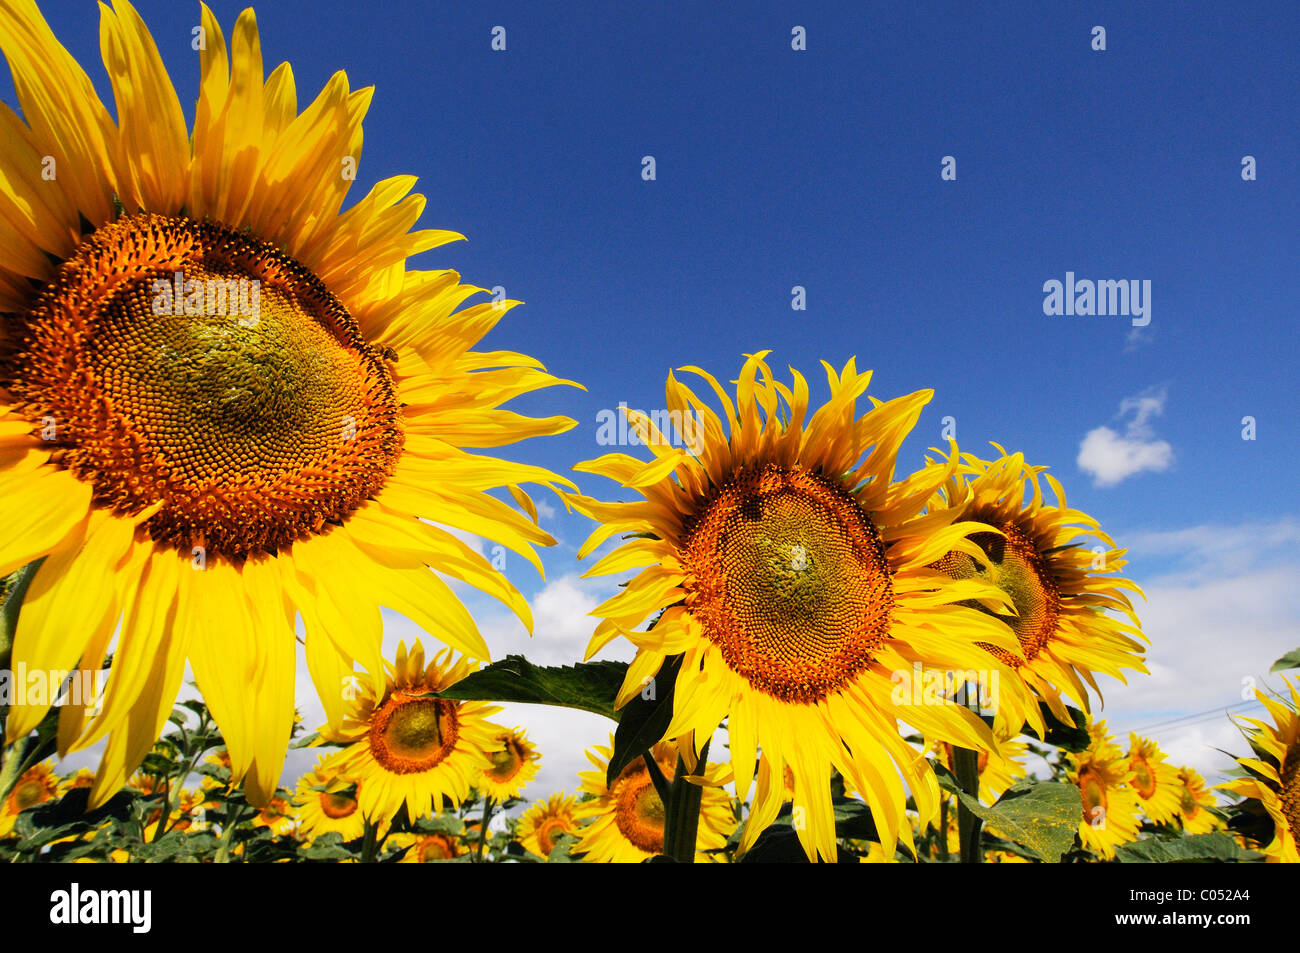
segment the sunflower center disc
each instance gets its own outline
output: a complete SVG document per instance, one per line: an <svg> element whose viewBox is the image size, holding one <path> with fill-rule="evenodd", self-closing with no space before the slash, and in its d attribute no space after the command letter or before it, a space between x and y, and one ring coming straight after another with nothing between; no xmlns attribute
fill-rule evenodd
<svg viewBox="0 0 1300 953"><path fill-rule="evenodd" d="M1144 799L1149 799L1155 793L1156 785L1155 777L1145 759L1138 757L1133 760L1131 765L1134 775L1134 786L1139 795Z"/></svg>
<svg viewBox="0 0 1300 953"><path fill-rule="evenodd" d="M483 772L491 780L501 783L509 782L519 771L523 763L523 753L512 739L508 739L503 750L491 752L488 756L493 766Z"/></svg>
<svg viewBox="0 0 1300 953"><path fill-rule="evenodd" d="M46 793L45 788L38 781L21 782L16 788L12 799L18 813L43 801Z"/></svg>
<svg viewBox="0 0 1300 953"><path fill-rule="evenodd" d="M446 700L394 692L374 715L369 733L370 748L377 761L391 773L403 774L427 771L438 765L454 749L458 736L458 724L454 703Z"/></svg>
<svg viewBox="0 0 1300 953"><path fill-rule="evenodd" d="M392 375L380 350L366 343L351 315L314 275L271 245L217 225L155 215L137 215L100 227L81 244L26 317L18 353L5 363L4 375L30 418L42 421L41 436L53 443L54 459L94 487L96 503L128 516L161 502L161 509L144 524L154 542L189 553L195 546L235 561L288 546L342 520L382 487L402 449L402 434Z"/></svg>
<svg viewBox="0 0 1300 953"><path fill-rule="evenodd" d="M357 809L358 803L354 797L341 793L321 793L321 808L324 814L333 819L341 819L352 815Z"/></svg>
<svg viewBox="0 0 1300 953"><path fill-rule="evenodd" d="M715 495L690 530L682 560L687 576L687 603L730 667L757 689L786 702L813 703L845 685L868 665L888 632L893 597L881 535L861 508L842 490L821 477L798 467L768 467L744 471Z"/></svg>
<svg viewBox="0 0 1300 953"><path fill-rule="evenodd" d="M1079 780L1079 786L1083 805L1084 819L1090 823L1097 821L1104 823L1104 814L1106 806L1106 795L1104 785L1090 773L1084 773ZM1096 813L1099 808L1101 813Z"/></svg>
<svg viewBox="0 0 1300 953"><path fill-rule="evenodd" d="M659 854L663 849L666 812L664 806L643 763L638 769L625 769L623 778L619 784L616 800L616 822L623 835L640 849L652 854ZM666 771L665 776L671 781L671 771Z"/></svg>
<svg viewBox="0 0 1300 953"><path fill-rule="evenodd" d="M975 533L969 538L984 551L986 558L983 565L965 553L951 552L934 564L934 568L956 580L975 578L1000 587L1015 605L1018 615L996 614L974 600L962 603L995 616L1007 624L1017 635L1025 661L1033 661L1048 643L1056 630L1060 608L1059 588L1053 580L1046 561L1030 538L1014 524L999 525L972 513L969 519L998 526L1006 535L991 533ZM1015 665L1020 661L995 646L981 645L1005 663Z"/></svg>

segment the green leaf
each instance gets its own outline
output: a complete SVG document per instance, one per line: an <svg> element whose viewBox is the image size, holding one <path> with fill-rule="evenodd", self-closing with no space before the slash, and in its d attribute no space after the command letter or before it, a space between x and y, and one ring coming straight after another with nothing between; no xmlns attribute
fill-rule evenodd
<svg viewBox="0 0 1300 953"><path fill-rule="evenodd" d="M7 592L0 610L0 669L9 669L13 639L22 605L29 585L44 558L43 557L25 566L6 580Z"/></svg>
<svg viewBox="0 0 1300 953"><path fill-rule="evenodd" d="M682 663L682 655L666 658L659 671L641 692L633 697L620 712L618 727L615 732L613 753L607 768L607 786L612 787L615 780L626 767L647 752L655 744L661 740L671 720L676 679Z"/></svg>
<svg viewBox="0 0 1300 953"><path fill-rule="evenodd" d="M1270 669L1270 673L1273 673L1290 669L1300 668L1300 648L1297 648L1282 657L1275 662Z"/></svg>
<svg viewBox="0 0 1300 953"><path fill-rule="evenodd" d="M1010 789L991 807L985 807L975 798L961 791L954 778L940 765L935 765L935 773L941 787L956 795L970 811L996 830L996 834L1025 848L1044 861L1056 863L1073 844L1082 815L1082 802L1077 786L1062 782L1023 782Z"/></svg>
<svg viewBox="0 0 1300 953"><path fill-rule="evenodd" d="M1067 705L1067 710L1074 723L1073 727L1063 723L1045 706L1040 706L1046 727L1045 737L1040 740L1069 752L1082 752L1090 746L1091 741L1087 726L1087 716L1077 709ZM1027 725L1026 732L1032 737L1037 737Z"/></svg>
<svg viewBox="0 0 1300 953"><path fill-rule="evenodd" d="M1231 835L1221 832L1203 834L1148 838L1117 847L1116 856L1120 862L1134 863L1215 862L1244 862L1261 860L1263 855L1241 848Z"/></svg>
<svg viewBox="0 0 1300 953"><path fill-rule="evenodd" d="M439 697L465 701L484 701L544 704L589 711L617 721L618 717L613 707L614 700L626 672L626 663L607 661L583 663L572 666L536 666L521 655L511 655L470 675L439 693Z"/></svg>

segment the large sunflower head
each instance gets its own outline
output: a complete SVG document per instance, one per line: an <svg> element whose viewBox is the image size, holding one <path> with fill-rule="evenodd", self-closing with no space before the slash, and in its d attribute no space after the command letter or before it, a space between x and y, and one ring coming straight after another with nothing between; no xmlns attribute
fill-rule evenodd
<svg viewBox="0 0 1300 953"><path fill-rule="evenodd" d="M1269 862L1300 863L1300 683L1284 677L1290 696L1269 697L1261 691L1255 696L1265 707L1273 720L1273 724L1257 719L1243 717L1243 730L1256 756L1236 759L1247 776L1226 782L1219 786L1261 807L1273 823L1273 837L1260 847ZM1189 771L1187 775L1187 806L1194 821L1197 816L1189 810L1199 783L1204 790L1199 775Z"/></svg>
<svg viewBox="0 0 1300 953"><path fill-rule="evenodd" d="M451 231L411 230L425 207L410 175L385 179L343 211L359 158L371 88L354 89L341 71L301 111L293 71L284 63L266 76L255 17L245 10L228 41L211 10L201 9L201 78L191 131L149 31L127 0L100 6L102 54L115 99L115 120L31 0L0 5L0 47L9 64L22 116L0 104L0 484L0 576L43 557L24 604L12 654L33 669L99 671L119 630L103 708L70 704L60 710L60 753L108 740L91 802L101 804L139 764L166 721L187 663L230 748L232 776L261 805L274 793L293 721L296 616L305 624L307 663L330 722L338 724L355 662L382 684L380 604L403 613L450 646L479 659L489 652L471 618L438 572L503 599L531 629L527 603L495 568L448 529L495 539L540 566L533 546L551 544L521 483L558 481L549 471L465 452L568 429L567 418L531 419L500 409L510 398L560 382L524 354L471 350L517 301L461 305L478 292L452 272L407 270L406 258L462 237ZM31 732L48 706L14 708L6 726L9 741ZM523 512L489 492L508 491Z"/></svg>
<svg viewBox="0 0 1300 953"><path fill-rule="evenodd" d="M580 820L591 820L582 829L579 841L571 850L591 862L638 863L663 853L666 812L643 757L633 760L610 784L606 784L608 763L613 751L613 737L610 746L597 746L586 754L596 770L580 773L581 790L592 798L580 804L573 815ZM713 852L722 850L737 824L730 798L717 782L721 775L716 765L710 770L699 764L698 773L704 779L696 846L696 862L710 862L718 859ZM680 749L674 741L663 741L655 745L650 752L666 780L673 781Z"/></svg>
<svg viewBox="0 0 1300 953"><path fill-rule="evenodd" d="M1132 776L1131 786L1138 795L1142 811L1152 822L1160 824L1173 824L1179 815L1184 786L1179 777L1179 770L1166 760L1166 756L1156 741L1130 733L1130 744L1127 756Z"/></svg>
<svg viewBox="0 0 1300 953"><path fill-rule="evenodd" d="M365 819L358 802L359 783L339 773L336 766L337 755L327 755L320 758L313 770L306 772L299 778L293 800L301 830L304 836L311 839L330 832L337 832L345 842L354 840L364 835Z"/></svg>
<svg viewBox="0 0 1300 953"><path fill-rule="evenodd" d="M423 647L417 641L408 655L405 643L399 645L394 663L389 665L385 689L379 694L362 689L340 727L321 726L324 739L349 746L331 761L336 771L358 782L356 795L363 816L377 823L388 823L404 805L411 821L442 810L444 799L458 805L492 763L488 753L494 748L497 727L486 719L502 709L479 702L457 702L435 696L477 668L477 663L453 659L450 649L439 653L426 667Z"/></svg>
<svg viewBox="0 0 1300 953"><path fill-rule="evenodd" d="M952 473L932 502L932 511L954 510L958 518L984 524L988 529L970 537L979 549L949 552L934 567L955 579L978 579L1004 590L1015 611L1000 611L992 605L971 603L980 609L1000 616L1016 633L1018 646L1012 653L990 645L990 651L1012 667L1063 722L1071 722L1060 693L1066 694L1087 712L1090 700L1084 682L1100 695L1093 673L1100 672L1124 681L1123 669L1146 673L1139 621L1126 590L1141 593L1135 584L1114 574L1126 566L1125 554L1090 516L1067 507L1062 486L1045 468L1027 466L1022 454L1008 454L996 445L1001 457L991 462L963 453L956 472L950 470L952 461L932 464L936 472L947 470ZM1056 496L1054 505L1044 499L1040 477L1048 483ZM1117 610L1127 621L1108 614Z"/></svg>
<svg viewBox="0 0 1300 953"><path fill-rule="evenodd" d="M548 857L562 834L576 834L579 829L579 822L576 816L577 800L561 791L550 796L547 800L535 802L521 815L515 833L522 846L531 853L543 857Z"/></svg>
<svg viewBox="0 0 1300 953"><path fill-rule="evenodd" d="M1091 743L1085 751L1068 755L1072 766L1067 776L1079 789L1082 803L1082 817L1079 827L1080 841L1083 847L1107 859L1113 858L1117 846L1137 840L1139 826L1139 798L1132 785L1133 773L1124 752L1107 733L1105 720L1089 725Z"/></svg>
<svg viewBox="0 0 1300 953"><path fill-rule="evenodd" d="M683 655L667 737L683 738L688 759L726 717L738 796L746 798L760 754L765 763L742 844L745 850L782 808L786 767L792 770L797 805L806 811L799 834L809 856L836 857L830 782L833 768L868 800L887 851L911 831L903 816L906 782L927 822L937 812L937 787L926 761L897 731L900 720L936 739L983 750L994 746L988 727L933 683L1005 672L998 704L1024 708L1015 677L976 643L1015 647L1015 637L1001 620L955 603L977 598L1003 605L1003 593L979 579L955 581L926 567L951 549L975 546L964 538L974 528L948 513L921 514L945 473L925 473L894 481L898 450L931 394L925 390L856 412L871 377L850 361L840 372L825 364L831 398L814 411L807 381L795 370L789 387L775 379L762 353L749 358L739 373L735 402L713 377L695 367L684 370L703 379L723 408L721 417L672 373L666 384L668 419L690 424L692 454L678 448L644 413L628 412L630 424L655 456L648 462L615 452L577 468L612 478L642 498L621 504L576 497L577 508L603 523L579 552L583 557L617 533L639 537L603 557L587 575L642 570L625 588L592 613L602 617L588 648L588 657L620 634L638 647L617 703L624 704L673 655ZM661 613L648 632L634 628L655 612Z"/></svg>
<svg viewBox="0 0 1300 953"><path fill-rule="evenodd" d="M507 729L498 727L494 740L497 747L487 753L492 765L485 769L476 784L480 792L499 801L517 797L538 772L540 763L540 754L535 746L527 740L525 732L519 728Z"/></svg>

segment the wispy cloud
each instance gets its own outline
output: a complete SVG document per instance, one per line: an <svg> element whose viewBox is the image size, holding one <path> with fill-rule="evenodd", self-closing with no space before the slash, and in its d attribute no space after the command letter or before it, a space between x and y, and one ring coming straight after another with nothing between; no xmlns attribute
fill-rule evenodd
<svg viewBox="0 0 1300 953"><path fill-rule="evenodd" d="M1131 476L1144 471L1163 472L1174 462L1173 448L1167 441L1156 439L1150 420L1163 412L1167 394L1161 389L1126 398L1121 403L1118 417L1128 417L1122 434L1107 426L1098 427L1088 432L1081 443L1077 461L1079 468L1093 477L1094 485L1100 487L1112 486Z"/></svg>

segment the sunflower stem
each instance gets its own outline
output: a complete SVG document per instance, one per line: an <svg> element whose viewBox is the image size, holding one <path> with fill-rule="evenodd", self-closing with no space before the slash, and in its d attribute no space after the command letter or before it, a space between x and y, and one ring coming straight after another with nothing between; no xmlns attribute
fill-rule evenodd
<svg viewBox="0 0 1300 953"><path fill-rule="evenodd" d="M40 565L43 561L43 557L24 566L14 574L10 590L0 607L0 669L8 670L11 666L12 646L20 611L28 588ZM0 720L7 712L7 705L0 713Z"/></svg>
<svg viewBox="0 0 1300 953"><path fill-rule="evenodd" d="M493 798L488 795L485 800L480 832L476 849L475 859L478 864L482 862L484 850L486 842L488 827L492 816Z"/></svg>
<svg viewBox="0 0 1300 953"><path fill-rule="evenodd" d="M982 863L984 854L980 848L982 820L969 810L962 798L958 798L958 827L961 863ZM954 770L960 789L972 798L979 799L979 776L978 753L972 750L954 747ZM942 844L946 839L946 828L942 833Z"/></svg>
<svg viewBox="0 0 1300 953"><path fill-rule="evenodd" d="M241 804L236 804L232 812L227 814L221 840L213 859L213 863L229 863L232 844L235 830L242 819L245 807Z"/></svg>
<svg viewBox="0 0 1300 953"><path fill-rule="evenodd" d="M378 823L367 817L365 825L360 863L371 863L375 862L378 849Z"/></svg>
<svg viewBox="0 0 1300 953"><path fill-rule="evenodd" d="M938 859L942 862L947 862L950 858L948 843L948 830L949 808L948 800L945 796L941 801L940 808L940 820L939 835L937 839Z"/></svg>
<svg viewBox="0 0 1300 953"><path fill-rule="evenodd" d="M703 786L686 781L687 770L679 753L670 792L669 801L665 803L665 819L664 856L681 863L693 863L695 858L699 816L702 800ZM706 741L699 754L699 766L707 765L709 742Z"/></svg>

